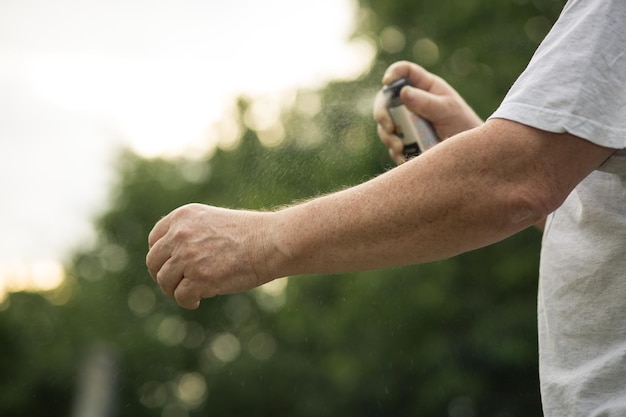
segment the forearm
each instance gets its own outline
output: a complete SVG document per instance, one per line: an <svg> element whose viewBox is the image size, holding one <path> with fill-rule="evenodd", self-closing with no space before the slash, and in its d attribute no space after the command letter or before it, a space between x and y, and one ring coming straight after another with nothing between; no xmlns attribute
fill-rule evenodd
<svg viewBox="0 0 626 417"><path fill-rule="evenodd" d="M186 308L196 308L202 298L244 291L279 277L300 274L345 272L427 262L448 257L495 242L537 222L559 206L575 185L603 162L615 150L603 148L567 134L553 134L506 121L489 121L482 126L451 138L415 159L364 184L273 213L246 212L193 204L178 208L159 221L149 235L149 251L146 261L151 275L165 293Z"/></svg>
<svg viewBox="0 0 626 417"><path fill-rule="evenodd" d="M477 129L445 142L423 155L364 184L283 210L272 215L267 259L270 273L273 277L307 273L341 272L428 262L449 257L496 242L536 222L545 214L533 208L524 197L524 185L512 178L507 178L506 156L509 150L503 149L501 154L481 151L476 145L485 131ZM494 166L502 167L501 173ZM486 171L485 166L493 167Z"/></svg>

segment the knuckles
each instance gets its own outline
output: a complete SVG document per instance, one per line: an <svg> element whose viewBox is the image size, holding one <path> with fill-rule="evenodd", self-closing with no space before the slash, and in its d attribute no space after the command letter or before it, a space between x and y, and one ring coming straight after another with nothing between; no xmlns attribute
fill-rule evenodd
<svg viewBox="0 0 626 417"><path fill-rule="evenodd" d="M170 238L176 245L180 245L185 242L189 240L193 232L191 228L186 225L180 225L173 229L170 233Z"/></svg>

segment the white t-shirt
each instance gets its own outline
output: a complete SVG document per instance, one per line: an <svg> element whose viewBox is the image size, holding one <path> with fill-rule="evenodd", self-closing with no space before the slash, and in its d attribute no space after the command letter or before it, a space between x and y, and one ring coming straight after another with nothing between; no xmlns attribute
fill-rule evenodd
<svg viewBox="0 0 626 417"><path fill-rule="evenodd" d="M626 0L569 0L559 19L492 118L504 118L552 132L568 132L600 145L620 149L606 163L580 183L559 209L548 217L542 245L538 307L540 373L543 408L546 417L626 416L626 150L626 12Z"/></svg>

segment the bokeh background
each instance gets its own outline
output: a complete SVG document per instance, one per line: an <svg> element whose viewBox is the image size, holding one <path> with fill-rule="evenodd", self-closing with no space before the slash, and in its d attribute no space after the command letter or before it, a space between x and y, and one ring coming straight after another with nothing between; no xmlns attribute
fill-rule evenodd
<svg viewBox="0 0 626 417"><path fill-rule="evenodd" d="M199 202L228 207L267 210L364 181L394 167L375 134L371 108L384 70L400 59L418 62L450 82L485 119L496 107L562 9L563 0L421 0L229 1L6 1L0 3L0 183L0 416L135 416L186 417L197 416L532 416L541 414L538 385L535 308L540 233L531 229L496 245L442 262L380 271L283 279L246 293L205 300L197 311L184 311L160 293L144 267L148 233L155 221L182 203Z"/></svg>

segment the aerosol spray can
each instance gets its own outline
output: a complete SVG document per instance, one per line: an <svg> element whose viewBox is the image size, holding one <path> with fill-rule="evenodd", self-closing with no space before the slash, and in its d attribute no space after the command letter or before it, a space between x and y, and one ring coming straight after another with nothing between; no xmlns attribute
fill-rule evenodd
<svg viewBox="0 0 626 417"><path fill-rule="evenodd" d="M387 107L395 126L395 134L400 137L404 145L404 154L407 159L414 157L440 142L430 122L411 112L405 107L400 98L400 91L405 86L411 86L406 78L401 78L382 88L387 100Z"/></svg>

